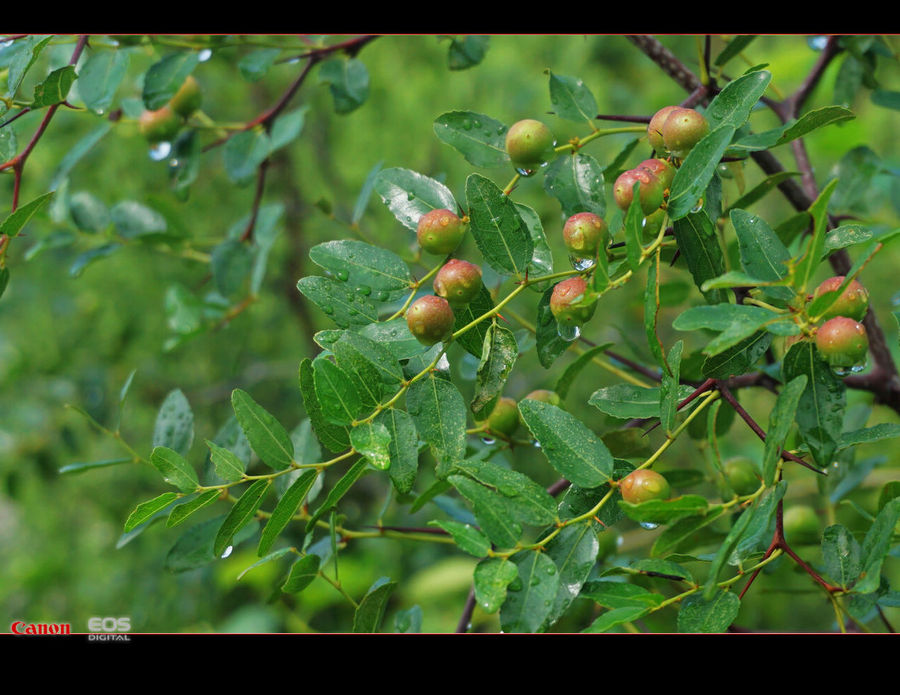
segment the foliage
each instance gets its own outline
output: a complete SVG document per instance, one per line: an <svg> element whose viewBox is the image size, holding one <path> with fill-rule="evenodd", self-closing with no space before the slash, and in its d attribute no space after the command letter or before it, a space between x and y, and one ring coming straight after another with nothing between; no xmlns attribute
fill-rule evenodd
<svg viewBox="0 0 900 695"><path fill-rule="evenodd" d="M123 579L108 593L88 593L89 613L132 614L135 630L332 631L562 631L889 630L896 620L899 493L894 439L900 435L896 324L886 311L900 206L897 153L874 130L896 121L897 50L890 37L635 37L542 37L22 36L0 44L5 90L0 106L0 172L7 209L0 217L0 399L3 490L0 511L14 519L0 541L17 552L8 576L27 590L0 590L13 612L60 620L38 580L64 573L42 533L67 520L94 539L77 550L68 590L76 593L88 552L110 576L144 576L137 590ZM824 316L857 279L869 290L868 356L859 363L829 363L814 340ZM674 177L664 186L642 166L653 154L646 124L665 105L691 106L692 138L679 140ZM407 319L451 256L478 264L463 301L439 302L439 326L413 333ZM420 221L458 213L462 241L422 254ZM603 219L603 233L577 258L561 236L567 219L587 213ZM623 500L619 483L636 469L664 474L660 493ZM164 135L140 125L196 83L203 93L168 114ZM510 126L524 122L539 136L526 157L509 141ZM725 462L736 454L749 458L753 485L727 478ZM535 41L554 57L545 75L515 41ZM803 507L823 521L793 536L785 518ZM38 571L18 554L26 549L50 565ZM577 289L561 315L557 287ZM556 399L509 397L554 388ZM635 193L658 183L652 203ZM834 291L814 292L832 274Z"/></svg>

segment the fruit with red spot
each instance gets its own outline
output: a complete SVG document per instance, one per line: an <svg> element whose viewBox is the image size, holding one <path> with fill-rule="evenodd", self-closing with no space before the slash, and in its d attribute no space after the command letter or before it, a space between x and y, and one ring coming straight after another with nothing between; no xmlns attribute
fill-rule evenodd
<svg viewBox="0 0 900 695"><path fill-rule="evenodd" d="M671 496L671 488L665 477L654 471L647 469L640 469L634 471L620 481L619 489L623 499L627 502L635 504L657 499L666 500Z"/></svg>
<svg viewBox="0 0 900 695"><path fill-rule="evenodd" d="M424 214L419 220L417 228L417 238L420 245L426 252L436 255L445 255L454 251L459 245L465 234L465 226L460 218L452 211L445 209L436 209Z"/></svg>
<svg viewBox="0 0 900 695"><path fill-rule="evenodd" d="M662 134L662 129L665 122L671 112L676 109L681 108L676 105L670 105L663 108L656 112L649 122L647 130L648 136L648 140L652 148L658 153L665 153L666 149Z"/></svg>
<svg viewBox="0 0 900 695"><path fill-rule="evenodd" d="M176 136L182 125L181 119L169 105L155 111L145 110L139 118L139 129L141 134L152 144L164 141L170 141Z"/></svg>
<svg viewBox="0 0 900 695"><path fill-rule="evenodd" d="M583 277L577 276L559 283L554 287L549 304L551 312L559 324L570 326L580 326L589 320L593 315L596 308L596 301L586 304L587 284Z"/></svg>
<svg viewBox="0 0 900 695"><path fill-rule="evenodd" d="M819 327L816 333L816 344L819 352L832 368L843 370L857 367L865 363L868 349L868 338L864 326L851 318L839 316L829 320Z"/></svg>
<svg viewBox="0 0 900 695"><path fill-rule="evenodd" d="M687 108L678 108L671 111L665 121L661 130L665 147L672 155L681 159L685 157L701 139L709 133L709 124L706 118L697 111Z"/></svg>
<svg viewBox="0 0 900 695"><path fill-rule="evenodd" d="M723 466L725 478L730 488L738 495L749 495L756 491L760 485L760 478L754 465L748 458L742 457L736 457L726 461Z"/></svg>
<svg viewBox="0 0 900 695"><path fill-rule="evenodd" d="M488 417L486 422L488 431L492 434L508 438L516 431L519 425L519 415L516 401L508 397L501 397Z"/></svg>
<svg viewBox="0 0 900 695"><path fill-rule="evenodd" d="M830 307L820 317L825 320L841 316L851 318L857 321L862 321L867 312L869 300L867 290L854 278ZM834 276L822 282L815 291L815 299L828 292L837 291L845 280L845 276Z"/></svg>
<svg viewBox="0 0 900 695"><path fill-rule="evenodd" d="M460 259L451 259L438 271L433 284L435 292L438 296L445 298L452 306L463 306L469 304L478 294L482 285L482 272L479 266Z"/></svg>
<svg viewBox="0 0 900 695"><path fill-rule="evenodd" d="M604 220L596 214L589 212L582 212L572 215L566 222L563 229L563 237L565 246L571 253L581 257L595 257L601 249L605 249L609 242L609 230Z"/></svg>
<svg viewBox="0 0 900 695"><path fill-rule="evenodd" d="M658 158L652 158L641 162L636 169L646 169L652 173L662 182L664 189L669 189L676 173L676 169L666 160Z"/></svg>
<svg viewBox="0 0 900 695"><path fill-rule="evenodd" d="M203 99L203 96L197 81L193 76L189 75L179 89L171 99L169 105L174 112L185 118L189 116L199 109Z"/></svg>
<svg viewBox="0 0 900 695"><path fill-rule="evenodd" d="M633 200L633 189L635 184L639 184L639 197L641 209L645 217L659 209L663 201L665 188L662 181L648 169L637 168L622 173L617 179L613 188L614 199L620 209L627 212Z"/></svg>
<svg viewBox="0 0 900 695"><path fill-rule="evenodd" d="M553 150L555 143L554 135L545 124L537 120L531 119L524 119L511 126L506 136L505 143L506 149L511 161L516 168L532 171L545 164L554 154Z"/></svg>
<svg viewBox="0 0 900 695"><path fill-rule="evenodd" d="M446 299L432 295L426 295L415 301L409 308L407 312L407 322L410 332L422 343L430 346L442 341L451 335L454 323L454 317L452 309Z"/></svg>
<svg viewBox="0 0 900 695"><path fill-rule="evenodd" d="M809 545L818 544L820 540L820 524L818 516L812 507L805 505L794 505L784 511L783 518L783 526L785 538L788 543L798 545Z"/></svg>

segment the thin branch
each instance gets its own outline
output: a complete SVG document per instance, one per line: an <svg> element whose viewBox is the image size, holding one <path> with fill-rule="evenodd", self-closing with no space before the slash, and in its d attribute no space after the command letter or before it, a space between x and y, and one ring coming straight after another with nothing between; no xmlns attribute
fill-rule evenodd
<svg viewBox="0 0 900 695"><path fill-rule="evenodd" d="M646 35L630 35L625 37L633 43L652 60L667 74L687 91L692 92L702 85L698 77L691 72L673 53L652 36Z"/></svg>
<svg viewBox="0 0 900 695"><path fill-rule="evenodd" d="M470 627L470 623L476 602L475 596L474 585L470 590L461 616L457 625L455 632L458 633L467 633Z"/></svg>
<svg viewBox="0 0 900 695"><path fill-rule="evenodd" d="M603 114L598 114L595 118L598 120L626 122L641 123L649 123L652 117L648 116L623 115Z"/></svg>
<svg viewBox="0 0 900 695"><path fill-rule="evenodd" d="M268 156L258 167L256 189L250 217L247 226L239 241L247 241L252 239L253 233L257 219L264 191L266 175L270 164Z"/></svg>

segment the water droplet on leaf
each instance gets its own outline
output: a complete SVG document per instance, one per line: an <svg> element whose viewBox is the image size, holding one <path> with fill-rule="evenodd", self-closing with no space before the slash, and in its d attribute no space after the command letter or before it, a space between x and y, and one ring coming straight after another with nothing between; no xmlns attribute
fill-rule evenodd
<svg viewBox="0 0 900 695"><path fill-rule="evenodd" d="M155 161L160 161L166 158L170 154L172 147L170 142L164 141L158 143L149 149L149 158Z"/></svg>
<svg viewBox="0 0 900 695"><path fill-rule="evenodd" d="M642 528L648 530L652 530L657 528L659 527L659 523L648 522L644 521L646 522L640 522L641 529Z"/></svg>
<svg viewBox="0 0 900 695"><path fill-rule="evenodd" d="M348 278L349 277L347 271L343 270L339 270L337 274L338 279L345 282Z"/></svg>
<svg viewBox="0 0 900 695"><path fill-rule="evenodd" d="M209 60L212 55L212 51L208 48L200 51L197 56L199 62L205 62Z"/></svg>
<svg viewBox="0 0 900 695"><path fill-rule="evenodd" d="M485 436L481 438L481 441L486 445L491 446L495 444L496 440L493 438Z"/></svg>
<svg viewBox="0 0 900 695"><path fill-rule="evenodd" d="M233 546L229 545L220 557L222 559L224 559L230 556L233 550Z"/></svg>
<svg viewBox="0 0 900 695"><path fill-rule="evenodd" d="M575 270L582 271L592 268L596 263L596 259L589 257L579 257L572 255L569 256L570 263Z"/></svg>
<svg viewBox="0 0 900 695"><path fill-rule="evenodd" d="M364 296L368 296L372 294L372 290L369 286L361 285L357 288L357 292Z"/></svg>

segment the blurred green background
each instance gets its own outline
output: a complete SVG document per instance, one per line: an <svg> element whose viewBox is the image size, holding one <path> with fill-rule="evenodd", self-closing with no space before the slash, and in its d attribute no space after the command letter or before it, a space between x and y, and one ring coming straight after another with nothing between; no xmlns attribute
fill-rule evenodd
<svg viewBox="0 0 900 695"><path fill-rule="evenodd" d="M76 233L75 243L54 247L54 233L77 230L66 216L38 215L9 251L10 282L0 307L0 619L67 623L84 632L91 616L131 616L134 632L349 630L353 608L321 579L295 598L279 592L287 560L264 565L235 580L255 559L255 542L238 546L229 558L182 574L164 570L166 554L185 529L158 524L117 549L124 522L135 505L168 489L154 470L129 464L60 476L63 465L122 457L124 450L64 404L78 405L107 427L115 427L120 387L137 370L122 413L122 437L147 457L156 414L168 391L182 389L195 414L195 437L189 460L199 469L209 440L230 417L229 393L241 387L291 429L305 417L297 385L298 362L317 353L311 334L333 325L295 290L299 277L323 272L306 258L311 245L337 238L365 238L414 260L416 240L373 195L357 230L348 224L360 190L373 166L408 168L444 181L461 201L471 165L434 136L433 121L448 110L472 110L510 124L522 118L542 118L562 143L588 129L551 115L547 71L582 78L598 100L600 113L652 115L660 107L681 101L686 94L623 36L495 36L482 63L467 70L448 71L448 42L432 36L387 36L368 44L359 55L370 75L370 94L363 106L348 115L335 115L329 91L314 72L288 107L308 106L303 133L272 160L263 202L285 205L259 300L227 325L167 350L166 292L176 284L202 294L210 267L139 243L131 244L72 277L69 270L79 253L102 244L95 234ZM88 191L108 205L131 199L156 208L186 230L193 247L207 253L251 208L255 186L236 187L225 174L220 147L202 155L200 173L186 201L172 194L166 161L153 161L133 119L125 117L78 163L68 176L67 194ZM401 582L390 603L383 628L392 631L397 612L421 606L424 631L453 631L469 588L475 559L445 545L377 539L356 541L340 554L340 578L357 599L381 575ZM874 105L865 86L849 104L858 118L814 133L806 143L820 187L851 149L867 146L880 161L854 211L865 224L882 231L898 226L898 111ZM275 64L259 82L243 79L237 62L253 48L234 37L223 41L193 73L204 89L203 111L217 122L246 122L273 104L299 72L297 63ZM776 563L745 599L738 624L751 629L832 630L835 617L820 591L789 563ZM833 504L824 501L813 473L789 466L787 504L815 505L823 527L835 520L863 533L867 525L854 505L874 514L881 485L898 478L899 444L891 441L860 448L846 469L856 473L870 469L862 485ZM787 96L799 84L819 54L805 36L760 37L724 68L729 77L766 62L774 76L771 97ZM22 202L45 193L65 153L102 122L96 114L62 108L26 164ZM614 341L622 355L650 363L641 321L642 271L638 280L603 301L584 335L595 342ZM666 271L659 333L667 347L680 338L691 353L703 347L701 334L679 334L669 326L682 309L703 301L681 263ZM866 269L863 278L896 355L898 329L890 313L895 306L897 248L888 246ZM559 268L566 265L559 204L543 192L541 175L521 181L514 198L538 210ZM390 494L388 477L369 475L340 504L351 528L372 524ZM585 404L593 391L618 379L593 366L582 373L565 405L599 434L618 425ZM550 388L574 356L566 353L549 372L540 366L532 349L521 356L504 393L518 399L534 388ZM140 96L142 74L173 47L151 42L135 47L116 101ZM69 60L75 39L60 36L41 56L19 93L29 95L35 81ZM761 456L762 444L738 422L720 442L723 456ZM544 485L557 476L537 451L518 449L503 458ZM711 469L703 451L685 437L666 455L664 468ZM900 421L894 411L878 406L868 412L869 394L848 392L855 426ZM391 500L384 522L419 527L448 513L433 503L414 516ZM621 557L640 557L655 535L623 520ZM829 66L807 107L833 104L842 57ZM457 347L448 354L458 384L468 396L477 362ZM695 36L667 36L660 39L695 72L699 61ZM586 149L605 167L633 136L626 134L596 140ZM794 213L776 192L751 209L775 226ZM764 177L752 161L724 183L725 200L736 200L741 175L748 190ZM767 422L772 395L749 389L739 397L761 424ZM592 605L578 601L556 630L579 630L590 622ZM21 150L39 123L41 114L28 114L12 123ZM884 89L899 89L897 61L882 60L876 75ZM538 294L525 293L511 307L533 322ZM661 611L645 621L647 629L674 630L674 612ZM8 214L14 182L0 174L0 214ZM475 610L474 630L498 630L497 618ZM762 110L750 118L755 131L777 126L771 113ZM297 37L250 37L247 42L300 45ZM431 458L425 453L415 492L428 486ZM503 187L514 172L487 169L482 172ZM630 167L650 155L643 142L627 160ZM788 146L774 151L789 171L795 166ZM478 262L479 254L470 238L458 254ZM820 549L802 548L807 560L821 561ZM896 579L898 560L889 557L884 569ZM413 262L413 273L421 277L429 266ZM226 510L220 504L205 511L210 518ZM690 489L716 493L712 483ZM725 44L715 37L713 55ZM609 220L616 216L609 193ZM485 272L490 287L499 279Z"/></svg>

